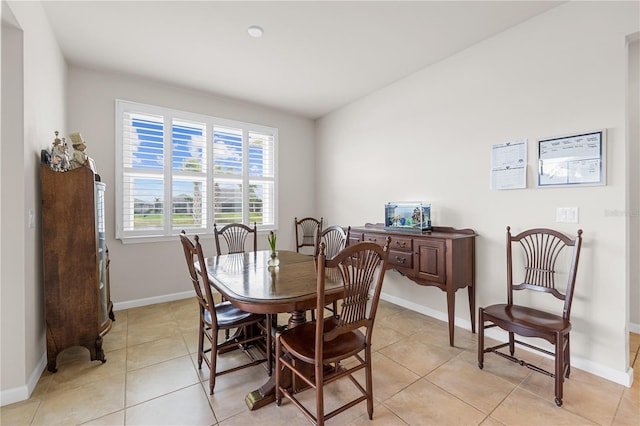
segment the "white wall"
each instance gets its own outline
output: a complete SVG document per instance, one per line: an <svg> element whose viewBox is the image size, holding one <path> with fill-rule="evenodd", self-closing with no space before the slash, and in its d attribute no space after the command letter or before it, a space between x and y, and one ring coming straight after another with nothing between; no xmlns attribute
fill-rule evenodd
<svg viewBox="0 0 640 426"><path fill-rule="evenodd" d="M315 172L313 165L314 143L314 124L311 120L255 105L205 94L135 77L113 74L70 66L68 101L68 130L81 132L88 145L86 153L94 159L103 182L107 183L106 210L110 259L111 296L116 309L165 300L168 295L184 292L189 295L192 290L178 239L173 241L123 245L119 240L115 240L115 111L115 99L122 99L279 128L278 164L279 190L278 210L279 217L278 241L282 248L295 248L294 216L315 215L315 196L314 192ZM205 254L214 254L213 239L205 241ZM259 247L267 248L266 236L258 235Z"/></svg>
<svg viewBox="0 0 640 426"><path fill-rule="evenodd" d="M528 21L324 117L317 124L318 208L332 222L353 225L383 221L383 204L388 201L431 200L434 225L473 228L479 234L476 244L477 306L483 306L505 300L505 226L510 225L515 232L531 227L553 227L573 236L582 227L584 240L573 308L572 365L629 385L630 381L626 324L628 311L625 248L629 237L625 216L606 215L607 210L625 210L626 76L627 70L625 37L640 28L638 2L570 2ZM536 188L536 143L537 139L604 128L608 131L607 186L574 188ZM528 138L528 189L493 192L489 189L490 145L520 138ZM444 319L446 314L445 294L434 287L421 287L393 272L387 274L383 297ZM580 224L555 223L556 207L578 206ZM470 328L468 303L465 291L457 293L456 314L458 325Z"/></svg>
<svg viewBox="0 0 640 426"><path fill-rule="evenodd" d="M0 288L2 303L0 318L2 324L0 370L0 399L2 405L27 398L37 382L45 364L45 334L40 227L39 160L40 149L48 147L53 140L55 130L65 132L65 92L66 66L40 4L35 2L8 2L2 1L2 154L0 158L2 165L2 268ZM28 217L29 209L35 212L35 228L29 228Z"/></svg>

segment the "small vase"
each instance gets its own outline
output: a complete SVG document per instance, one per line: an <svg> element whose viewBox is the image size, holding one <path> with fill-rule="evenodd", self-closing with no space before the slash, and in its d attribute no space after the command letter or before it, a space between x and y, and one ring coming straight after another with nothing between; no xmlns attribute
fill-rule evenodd
<svg viewBox="0 0 640 426"><path fill-rule="evenodd" d="M268 261L268 266L278 266L280 261L279 262L278 253L279 252L273 251L270 256L269 260Z"/></svg>

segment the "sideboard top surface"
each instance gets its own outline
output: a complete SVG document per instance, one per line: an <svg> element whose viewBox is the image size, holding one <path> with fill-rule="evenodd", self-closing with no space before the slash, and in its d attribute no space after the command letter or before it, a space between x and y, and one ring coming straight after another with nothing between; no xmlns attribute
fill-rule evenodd
<svg viewBox="0 0 640 426"><path fill-rule="evenodd" d="M478 235L471 229L457 229L449 227L432 227L431 231L422 233L414 232L406 232L394 230L388 230L384 228L384 224L374 224L368 223L360 227L351 227L351 232L379 232L387 234L391 236L396 235L416 238L425 237L438 238L453 239L472 238Z"/></svg>

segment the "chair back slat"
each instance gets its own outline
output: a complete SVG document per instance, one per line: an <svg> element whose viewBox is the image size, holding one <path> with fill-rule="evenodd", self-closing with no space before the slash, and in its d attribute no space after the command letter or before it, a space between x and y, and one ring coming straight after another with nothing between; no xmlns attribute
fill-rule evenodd
<svg viewBox="0 0 640 426"><path fill-rule="evenodd" d="M567 246L560 238L552 234L542 233L526 235L520 239L520 243L524 251L527 260L525 268L526 272L524 282L531 285L538 286L550 289L555 289L555 283L556 261L560 252Z"/></svg>
<svg viewBox="0 0 640 426"><path fill-rule="evenodd" d="M318 240L316 246L316 258L318 256L320 243L325 243L325 255L328 260L334 257L348 245L350 231L350 227L348 227L346 232L342 226L334 225L324 229L318 236Z"/></svg>
<svg viewBox="0 0 640 426"><path fill-rule="evenodd" d="M238 253L244 253L248 238L251 234L253 237L253 251L257 251L257 226L255 222L253 228L240 223L232 223L226 225L219 230L217 229L217 225L214 223L214 232L216 248L218 256L222 254L219 237L222 236L227 246L228 252L229 254Z"/></svg>
<svg viewBox="0 0 640 426"><path fill-rule="evenodd" d="M315 248L316 242L323 225L323 218L318 219L311 217L306 217L299 220L294 216L296 239L296 251L299 252L299 249L306 246Z"/></svg>
<svg viewBox="0 0 640 426"><path fill-rule="evenodd" d="M513 291L524 290L533 290L548 293L565 302L563 311L567 319L570 312L582 238L582 230L578 230L578 235L574 239L570 238L559 232L551 229L542 228L530 229L512 237L509 226L507 228L507 251L509 304L513 304ZM558 269L558 261L563 250L573 250L568 273L568 281L564 287L558 287L556 281ZM519 245L524 256L524 272L522 282L513 283L513 244Z"/></svg>

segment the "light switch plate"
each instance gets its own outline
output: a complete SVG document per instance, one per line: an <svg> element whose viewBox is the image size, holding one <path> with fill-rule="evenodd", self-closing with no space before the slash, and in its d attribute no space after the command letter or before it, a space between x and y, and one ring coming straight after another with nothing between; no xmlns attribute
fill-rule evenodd
<svg viewBox="0 0 640 426"><path fill-rule="evenodd" d="M33 229L35 228L35 212L33 209L29 209L28 212L28 228Z"/></svg>
<svg viewBox="0 0 640 426"><path fill-rule="evenodd" d="M558 207L556 213L556 222L571 223L578 223L578 213L579 211L577 207Z"/></svg>

